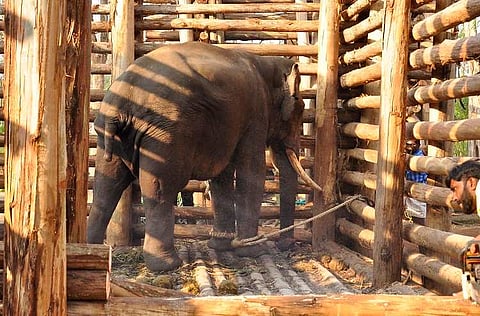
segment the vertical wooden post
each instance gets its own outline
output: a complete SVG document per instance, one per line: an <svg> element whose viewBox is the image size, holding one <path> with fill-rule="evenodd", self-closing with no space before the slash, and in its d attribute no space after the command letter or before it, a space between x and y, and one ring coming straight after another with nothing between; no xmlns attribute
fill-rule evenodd
<svg viewBox="0 0 480 316"><path fill-rule="evenodd" d="M6 41L5 56L6 172L4 288L4 315L66 315L66 147L65 124L65 56L66 0L23 1L7 0L5 4L6 15L5 32Z"/></svg>
<svg viewBox="0 0 480 316"><path fill-rule="evenodd" d="M401 234L403 207L403 196L405 167L404 150L407 80L406 82L408 56L409 22L410 0L386 0L385 5L385 12L383 30L383 41L381 91L382 96L379 121L380 136L377 168L375 208L375 225L374 229L375 237L373 253L374 265L374 286L378 288L401 279L402 251L402 238Z"/></svg>
<svg viewBox="0 0 480 316"><path fill-rule="evenodd" d="M91 37L91 0L72 0L67 2L67 29L72 31L66 34L67 39L66 57L68 61L66 73L66 121L67 153L67 189L66 193L67 227L67 242L86 242L87 197L88 185L88 154L89 146L88 142L89 128L88 116L90 99Z"/></svg>
<svg viewBox="0 0 480 316"><path fill-rule="evenodd" d="M193 30L189 29L180 29L179 32L179 36L180 42L184 42L193 41L194 39L194 37ZM192 0L178 0L178 4L180 5L185 4L191 4L192 2ZM193 15L187 14L179 14L179 18L191 18L192 16Z"/></svg>
<svg viewBox="0 0 480 316"><path fill-rule="evenodd" d="M451 221L449 209L446 207L427 205L426 226L438 229L444 231L451 231ZM453 101L444 101L437 103L431 103L428 105L428 121L441 122L454 118L448 118L448 108L453 106ZM428 140L428 156L439 157L444 157L449 156L447 147L449 142ZM449 78L451 66L449 65L435 67L432 71L432 82L436 81L441 82ZM439 284L425 277L423 279L424 285L430 288L437 288L444 293L451 293L452 289L447 286ZM444 262L451 262L449 256L427 249L421 248L422 253L435 257ZM453 0L437 0L435 4L437 12L443 10L451 4ZM439 44L447 38L445 31L433 37L433 44ZM443 177L439 176L430 176L435 180L443 184Z"/></svg>
<svg viewBox="0 0 480 316"><path fill-rule="evenodd" d="M314 192L314 213L324 211L334 203L336 195L337 147L336 127L338 72L339 30L339 16L340 4L338 0L321 1L319 12L317 89L316 100L315 130L316 134L315 160L314 179L323 188L323 192ZM312 242L314 249L320 249L323 240L334 240L335 230L335 215L331 214L313 222Z"/></svg>
<svg viewBox="0 0 480 316"><path fill-rule="evenodd" d="M112 83L134 60L134 55L135 49L134 44L134 5L133 0L113 0L111 3L111 13L110 17L112 28ZM107 230L107 242L113 246L118 245L128 245L131 239L132 193L132 186L129 186L124 192L113 215Z"/></svg>

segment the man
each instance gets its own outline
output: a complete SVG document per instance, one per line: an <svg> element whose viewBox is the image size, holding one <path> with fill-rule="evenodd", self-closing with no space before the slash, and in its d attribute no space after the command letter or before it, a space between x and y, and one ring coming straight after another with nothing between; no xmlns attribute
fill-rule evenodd
<svg viewBox="0 0 480 316"><path fill-rule="evenodd" d="M475 212L480 217L480 203L476 203L480 198L480 185L477 185L480 178L480 161L474 160L469 160L452 168L446 180L446 185L453 191L453 200L457 202L461 206L462 210L465 214L471 214Z"/></svg>
<svg viewBox="0 0 480 316"><path fill-rule="evenodd" d="M425 221L427 209L426 203L417 200L411 197L405 196L404 200L405 206L405 216L408 220L412 221L417 224L425 225ZM405 147L405 152L410 155L415 156L423 156L425 155L420 145L420 141L416 139L407 140ZM419 183L427 183L428 174L424 172L417 172L407 169L405 175L406 180L413 181Z"/></svg>
<svg viewBox="0 0 480 316"><path fill-rule="evenodd" d="M449 174L445 180L446 184L453 192L453 200L457 202L461 207L464 214L471 214L476 212L477 216L480 216L480 202L476 203L480 200L480 185L478 185L480 177L480 161L476 160L470 160L456 166L450 170ZM480 253L480 249L478 241L480 239L480 235L477 235L473 241L466 246L470 248L470 253Z"/></svg>

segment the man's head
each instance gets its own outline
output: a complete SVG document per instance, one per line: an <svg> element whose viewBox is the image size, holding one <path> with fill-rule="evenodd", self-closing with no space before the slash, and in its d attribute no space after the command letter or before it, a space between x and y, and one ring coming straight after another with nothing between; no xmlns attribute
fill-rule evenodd
<svg viewBox="0 0 480 316"><path fill-rule="evenodd" d="M420 148L420 141L416 139L410 139L406 141L405 148L405 152L409 154L413 154L416 150Z"/></svg>
<svg viewBox="0 0 480 316"><path fill-rule="evenodd" d="M451 169L446 179L446 185L453 191L453 200L460 204L464 213L471 214L475 212L477 208L476 194L475 192L480 175L480 161L469 160Z"/></svg>

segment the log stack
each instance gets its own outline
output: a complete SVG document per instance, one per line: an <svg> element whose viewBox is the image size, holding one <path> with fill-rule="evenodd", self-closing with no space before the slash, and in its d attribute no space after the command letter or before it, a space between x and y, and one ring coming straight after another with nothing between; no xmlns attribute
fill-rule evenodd
<svg viewBox="0 0 480 316"><path fill-rule="evenodd" d="M73 301L105 301L109 299L111 290L110 279L112 255L110 246L104 245L82 244L70 243L66 245L67 259L67 299ZM3 267L4 253L4 244L2 240L0 243L0 266ZM1 286L3 289L3 281Z"/></svg>

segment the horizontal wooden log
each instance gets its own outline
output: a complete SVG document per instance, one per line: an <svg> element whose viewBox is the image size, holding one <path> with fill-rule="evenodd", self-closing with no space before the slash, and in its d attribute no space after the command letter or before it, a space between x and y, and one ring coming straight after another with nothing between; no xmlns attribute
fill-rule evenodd
<svg viewBox="0 0 480 316"><path fill-rule="evenodd" d="M350 149L344 150L344 153L350 158L368 162L373 163L377 163L378 151L376 150L370 149L356 148L352 148L354 149Z"/></svg>
<svg viewBox="0 0 480 316"><path fill-rule="evenodd" d="M417 273L445 286L445 288L448 288L451 294L461 291L462 288L461 281L462 270L439 260L419 253L409 247L404 247L403 256L403 260L408 270L412 270Z"/></svg>
<svg viewBox="0 0 480 316"><path fill-rule="evenodd" d="M426 157L407 155L407 167L411 170L417 172L426 172L431 175L446 176L452 168L460 163L470 160L475 159L479 159L472 157L447 157L443 158L437 157L432 157L424 156Z"/></svg>
<svg viewBox="0 0 480 316"><path fill-rule="evenodd" d="M428 121L412 122L406 123L406 137L409 138L434 140L443 141L454 141L473 140L480 139L480 119L467 119L462 120L439 122L426 122ZM355 137L366 140L379 140L379 129L378 125L363 123L353 122L344 124L341 127L341 133L348 136Z"/></svg>
<svg viewBox="0 0 480 316"><path fill-rule="evenodd" d="M381 63L374 63L374 64L358 69L352 71L348 73L344 74L340 76L340 85L344 88L349 88L356 87L381 79Z"/></svg>
<svg viewBox="0 0 480 316"><path fill-rule="evenodd" d="M363 247L367 249L373 249L374 239L374 232L371 230L362 227L349 221L344 218L339 218L336 222L336 227L341 234L353 239L359 243Z"/></svg>
<svg viewBox="0 0 480 316"><path fill-rule="evenodd" d="M226 316L235 315L249 315L253 316L266 315L271 315L273 311L280 315L308 315L315 316L326 315L389 316L422 315L474 315L478 313L478 306L469 301L457 296L393 295L358 294L327 294L329 295L261 296L225 296L182 298L175 299L169 298L119 298L113 297L106 303L84 302L68 302L68 315L128 315L132 316L153 314L154 315L222 315Z"/></svg>
<svg viewBox="0 0 480 316"><path fill-rule="evenodd" d="M454 3L442 10L428 17L414 25L412 29L412 35L414 39L418 41L438 34L443 31L450 29L459 24L473 19L480 16L480 0L461 0Z"/></svg>
<svg viewBox="0 0 480 316"><path fill-rule="evenodd" d="M134 12L145 16L161 14L211 14L234 13L256 13L267 12L271 13L280 12L318 12L319 8L319 3L260 3L228 4L188 4L166 5L161 6L155 5L137 5Z"/></svg>
<svg viewBox="0 0 480 316"><path fill-rule="evenodd" d="M110 246L101 244L97 245L89 244L67 243L66 247L67 259L67 269L78 270L80 269L85 270L98 270L111 271L111 260L112 255ZM4 252L4 242L0 240L0 266L3 266Z"/></svg>
<svg viewBox="0 0 480 316"><path fill-rule="evenodd" d="M331 241L325 241L321 243L321 247L318 251L320 256L327 255L333 258L337 261L344 262L349 268L355 272L355 276L364 284L370 284L373 280L373 268L372 264L361 258L358 253L356 253L349 249L335 242Z"/></svg>
<svg viewBox="0 0 480 316"><path fill-rule="evenodd" d="M110 272L103 270L75 270L67 269L67 300L84 300L89 301L96 300L105 301L109 299L111 291L110 290Z"/></svg>
<svg viewBox="0 0 480 316"><path fill-rule="evenodd" d="M425 172L431 175L446 176L452 168L460 163L477 158L473 157L448 157L440 158L442 157L419 156L407 155L407 168L416 172ZM350 149L344 150L345 154L350 158L351 158L372 163L377 163L378 152L373 149L354 148Z"/></svg>
<svg viewBox="0 0 480 316"><path fill-rule="evenodd" d="M376 96L366 95L367 96L362 96L354 98L349 99L343 102L343 105L345 108L356 109L380 108L380 96Z"/></svg>
<svg viewBox="0 0 480 316"><path fill-rule="evenodd" d="M452 258L459 258L462 251L469 241L473 239L472 237L448 232L440 231L440 230L416 224L406 220L402 220L402 233L404 239L419 246L427 248L436 252L447 255ZM360 200L355 200L350 203L348 209L357 216L370 224L374 224L375 220L375 209L364 202ZM349 197L345 197L346 200Z"/></svg>
<svg viewBox="0 0 480 316"><path fill-rule="evenodd" d="M213 219L213 212L210 207L186 206L180 207L174 207L175 216L188 219ZM260 219L278 219L280 210L279 206L261 206L260 215ZM312 217L312 206L296 206L295 209L294 215L296 219L306 219ZM135 205L133 209L135 216L144 216L143 207L139 205Z"/></svg>
<svg viewBox="0 0 480 316"><path fill-rule="evenodd" d="M448 188L432 186L427 184L417 183L406 181L405 184L405 194L406 194L420 201L426 202L427 204L448 207L454 210L460 210L460 206L452 201L452 191ZM367 174L355 171L344 171L340 180L351 185L360 186L372 190L376 190L376 174Z"/></svg>
<svg viewBox="0 0 480 316"><path fill-rule="evenodd" d="M175 238L186 239L194 239L203 240L210 239L210 232L212 229L212 225L206 225L196 224L192 225L188 224L176 224L174 228L174 234ZM294 228L294 238L299 241L306 242L311 242L311 233L302 228ZM145 227L143 223L133 225L133 230L135 238L139 239L144 237L145 231ZM259 227L258 230L260 235L268 234L279 230L271 227ZM273 236L270 240L274 240L278 239L278 236Z"/></svg>
<svg viewBox="0 0 480 316"><path fill-rule="evenodd" d="M420 86L409 90L407 94L407 105L423 104L428 103L437 103L441 101L445 101L450 99L461 98L469 96L480 95L480 74L454 79L444 81L444 82L427 86Z"/></svg>
<svg viewBox="0 0 480 316"><path fill-rule="evenodd" d="M111 282L112 296L117 297L162 297L167 298L192 297L192 295L190 294L175 290L162 288L160 287L119 278L117 277L112 277Z"/></svg>
<svg viewBox="0 0 480 316"><path fill-rule="evenodd" d="M382 46L380 41L375 42L371 43L364 46L355 50L347 52L339 57L340 61L346 64L359 63L363 63L369 58L380 55L382 51Z"/></svg>
<svg viewBox="0 0 480 316"><path fill-rule="evenodd" d="M378 1L379 0L357 0L340 13L340 17L341 16L343 20L349 20L360 13L370 8L370 6L374 3Z"/></svg>
<svg viewBox="0 0 480 316"><path fill-rule="evenodd" d="M258 31L260 32L252 31L242 31L244 32L236 31L228 31L223 33L226 41L240 41L267 40L296 40L297 38L296 32L280 32ZM148 42L152 41L153 42L159 41L162 42L179 42L179 30L146 30L145 33L145 41Z"/></svg>
<svg viewBox="0 0 480 316"><path fill-rule="evenodd" d="M459 259L462 252L470 240L474 240L472 237L451 233L420 225L404 220L403 223L403 238L420 246L434 251L437 253L445 254L452 258Z"/></svg>
<svg viewBox="0 0 480 316"><path fill-rule="evenodd" d="M344 29L340 34L341 42L346 43L353 42L359 39L363 38L369 33L381 27L383 19L383 9L381 11L374 13L364 20L361 21L353 26L349 28Z"/></svg>
<svg viewBox="0 0 480 316"><path fill-rule="evenodd" d="M421 275L425 276L432 280L450 287L454 292L458 292L461 288L461 269L445 263L435 258L430 257L411 251L409 247L404 247L403 252L403 260L408 269L416 272ZM337 227L340 232L346 236L353 239L358 242L364 247L368 249L372 249L374 241L374 233L372 230L366 229L347 220L342 218L342 219L337 220Z"/></svg>
<svg viewBox="0 0 480 316"><path fill-rule="evenodd" d="M416 199L427 203L428 204L447 207L457 211L461 210L460 206L452 200L453 196L451 190L447 188L432 186L427 184L417 183L409 181L406 181L405 186L405 192L410 196Z"/></svg>
<svg viewBox="0 0 480 316"><path fill-rule="evenodd" d="M309 56L316 57L318 54L318 47L315 45L302 45L280 44L237 44L229 43L227 44L211 44L213 45L229 49L230 48L238 48L255 53L259 55L280 56ZM152 43L135 43L135 53L138 55L142 55L162 46L170 44ZM92 42L92 53L109 54L111 53L111 46L109 43L101 42ZM346 51L350 50L354 47L358 46L358 44L352 44L346 48L340 47L339 53L342 54ZM306 67L311 67L307 63Z"/></svg>
<svg viewBox="0 0 480 316"><path fill-rule="evenodd" d="M429 122L425 121L408 123L406 127L406 135L407 139L413 138L418 139L423 139L443 141L452 141L475 140L480 139L480 118L470 119L439 122Z"/></svg>
<svg viewBox="0 0 480 316"><path fill-rule="evenodd" d="M412 52L409 56L409 66L415 69L439 65L444 65L450 63L455 63L478 58L480 55L480 34L460 39L456 40L445 40L440 44L425 48L418 49Z"/></svg>
<svg viewBox="0 0 480 316"><path fill-rule="evenodd" d="M91 74L111 74L112 66L111 64L92 64L91 67Z"/></svg>
<svg viewBox="0 0 480 316"><path fill-rule="evenodd" d="M318 31L318 21L312 21L270 20L251 19L249 20L230 20L208 19L176 18L169 21L163 20L143 20L136 23L136 28L139 30L159 30L182 29L192 29L212 31L265 31L288 32L314 32Z"/></svg>
<svg viewBox="0 0 480 316"><path fill-rule="evenodd" d="M348 123L341 126L341 133L342 133L348 136L355 137L366 140L379 140L379 129L378 125L363 123L351 122L353 123Z"/></svg>

